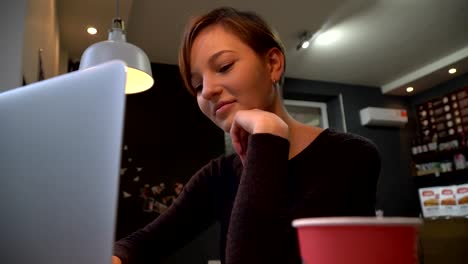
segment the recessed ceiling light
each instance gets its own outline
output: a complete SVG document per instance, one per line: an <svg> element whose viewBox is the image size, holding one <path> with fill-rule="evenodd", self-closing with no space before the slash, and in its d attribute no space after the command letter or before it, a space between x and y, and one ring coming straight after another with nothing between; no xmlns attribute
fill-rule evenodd
<svg viewBox="0 0 468 264"><path fill-rule="evenodd" d="M319 45L328 45L334 42L338 39L340 35L338 31L334 30L330 30L321 34L317 37L316 42Z"/></svg>
<svg viewBox="0 0 468 264"><path fill-rule="evenodd" d="M410 93L414 91L414 88L412 87L407 87L406 90L409 94Z"/></svg>
<svg viewBox="0 0 468 264"><path fill-rule="evenodd" d="M451 68L451 70L450 68L448 72L451 74L453 74L457 72L458 71L454 68Z"/></svg>
<svg viewBox="0 0 468 264"><path fill-rule="evenodd" d="M302 48L305 49L309 47L310 43L309 41L304 41L302 44Z"/></svg>
<svg viewBox="0 0 468 264"><path fill-rule="evenodd" d="M95 35L97 33L97 29L93 27L89 27L88 26L87 31L90 35Z"/></svg>

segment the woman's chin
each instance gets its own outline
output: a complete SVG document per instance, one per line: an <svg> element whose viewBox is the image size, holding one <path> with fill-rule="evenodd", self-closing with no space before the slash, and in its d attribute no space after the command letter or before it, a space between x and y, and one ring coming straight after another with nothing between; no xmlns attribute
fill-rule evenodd
<svg viewBox="0 0 468 264"><path fill-rule="evenodd" d="M231 126L231 122L228 122L227 120L221 123L220 123L216 125L224 131L224 132L229 133L230 133Z"/></svg>
<svg viewBox="0 0 468 264"><path fill-rule="evenodd" d="M229 133L230 133L230 130L231 126L229 125L224 125L220 127L224 132Z"/></svg>

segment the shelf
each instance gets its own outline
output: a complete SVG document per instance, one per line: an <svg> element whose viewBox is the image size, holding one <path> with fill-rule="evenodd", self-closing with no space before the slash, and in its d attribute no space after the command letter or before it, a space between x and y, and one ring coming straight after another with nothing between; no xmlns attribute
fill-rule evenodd
<svg viewBox="0 0 468 264"><path fill-rule="evenodd" d="M431 174L420 176L414 176L413 178L415 183L418 189L419 188L437 186L444 186L464 184L468 183L468 169L464 169L460 170L457 170L449 172L440 173L438 177L436 174Z"/></svg>
<svg viewBox="0 0 468 264"><path fill-rule="evenodd" d="M422 153L415 155L412 156L413 163L420 164L432 162L437 162L447 160L453 161L453 155L460 153L464 154L468 154L468 147L464 145L464 147L448 150L437 151L433 151Z"/></svg>
<svg viewBox="0 0 468 264"><path fill-rule="evenodd" d="M423 221L426 225L426 223L439 224L449 224L453 223L458 224L458 223L463 224L468 224L468 216L457 216L455 217L446 217L428 218L423 218Z"/></svg>
<svg viewBox="0 0 468 264"><path fill-rule="evenodd" d="M451 219L424 219L424 223L420 228L419 233L420 241L421 263L428 264L467 264L468 252L467 248L468 240L468 219L458 218L453 218Z"/></svg>

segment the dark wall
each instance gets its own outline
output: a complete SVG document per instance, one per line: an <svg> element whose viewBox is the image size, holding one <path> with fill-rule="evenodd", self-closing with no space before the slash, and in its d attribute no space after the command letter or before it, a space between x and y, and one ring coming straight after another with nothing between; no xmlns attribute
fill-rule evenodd
<svg viewBox="0 0 468 264"><path fill-rule="evenodd" d="M374 87L366 87L287 78L284 87L284 97L288 99L305 100L321 100L328 103L330 126L342 131L341 120L339 97L341 93L344 108L345 120L347 131L366 137L373 141L380 150L382 161L382 167L377 197L377 209L383 209L386 216L410 216L418 214L418 202L411 176L410 153L409 145L412 135L413 124L409 124L403 128L373 127L365 127L360 124L359 110L366 107L384 107L408 109L410 105L406 98L383 95L379 89Z"/></svg>
<svg viewBox="0 0 468 264"><path fill-rule="evenodd" d="M463 74L453 79L435 86L435 87L415 95L410 98L410 109L411 111L409 115L410 122L413 126L413 129L409 132L411 132L411 138L416 138L417 134L416 118L417 120L416 107L417 105L435 98L439 97L468 86L468 74ZM433 178L426 179L418 178L418 187L434 186L434 184L439 185L443 180ZM456 180L466 181L463 179L466 177L460 177ZM452 181L449 182L453 183Z"/></svg>
<svg viewBox="0 0 468 264"><path fill-rule="evenodd" d="M127 96L125 117L124 144L127 148L123 150L122 161L122 167L121 178L116 238L121 238L142 227L157 217L159 213L142 210L148 202L144 197L145 188L151 195L151 190L146 189L165 183L166 189L161 196L168 197L174 194L172 188L176 182L185 184L192 175L210 160L224 153L224 133L199 111L195 98L186 91L179 74L178 66L158 64L152 64L152 71L154 75L155 83L151 90L141 93ZM217 259L219 255L218 236L218 230L215 225L173 257L168 259L166 263L206 263L210 259ZM166 254L155 249L153 254L158 255ZM131 195L125 199L124 192Z"/></svg>
<svg viewBox="0 0 468 264"><path fill-rule="evenodd" d="M468 86L468 74L465 74L451 80L438 85L430 89L419 94L412 96L410 102L413 107L414 107L418 104L443 95L447 94L451 92Z"/></svg>

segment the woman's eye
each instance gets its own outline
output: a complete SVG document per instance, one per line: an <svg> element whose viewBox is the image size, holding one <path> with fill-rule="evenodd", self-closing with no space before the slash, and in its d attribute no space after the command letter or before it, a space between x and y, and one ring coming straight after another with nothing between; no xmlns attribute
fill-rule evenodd
<svg viewBox="0 0 468 264"><path fill-rule="evenodd" d="M230 63L228 64L227 64L221 67L218 71L219 73L223 73L229 70L233 64L234 63Z"/></svg>
<svg viewBox="0 0 468 264"><path fill-rule="evenodd" d="M199 84L201 85L198 85L194 86L194 89L196 93L198 93L202 91L203 85Z"/></svg>

